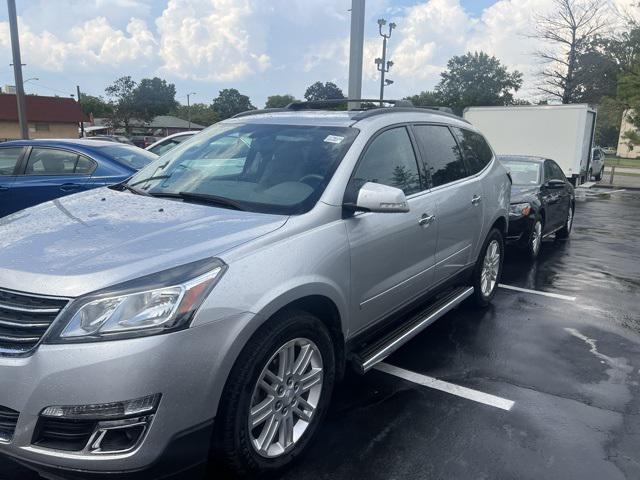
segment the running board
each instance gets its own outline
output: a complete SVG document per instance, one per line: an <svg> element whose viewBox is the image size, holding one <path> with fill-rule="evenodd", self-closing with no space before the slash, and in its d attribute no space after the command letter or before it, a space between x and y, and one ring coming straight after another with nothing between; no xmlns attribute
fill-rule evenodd
<svg viewBox="0 0 640 480"><path fill-rule="evenodd" d="M354 365L359 373L364 373L371 369L374 365L383 360L432 323L460 304L475 292L473 287L460 287L434 302L424 309L410 317L396 328L354 355Z"/></svg>

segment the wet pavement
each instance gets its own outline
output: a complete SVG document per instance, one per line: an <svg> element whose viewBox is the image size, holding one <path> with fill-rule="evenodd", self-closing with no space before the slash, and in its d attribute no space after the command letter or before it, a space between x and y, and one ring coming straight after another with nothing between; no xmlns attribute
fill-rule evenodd
<svg viewBox="0 0 640 480"><path fill-rule="evenodd" d="M576 300L543 296L536 293L500 289L492 306L482 312L465 306L448 314L384 362L389 365L515 402L509 411L411 382L377 370L360 377L351 373L337 389L329 415L306 455L284 474L282 479L456 479L460 478L577 479L640 479L640 192L587 197L577 203L574 229L569 241L546 240L536 263L519 259L518 250L508 250L502 282L507 285L572 297ZM0 461L0 478L24 479L35 478Z"/></svg>

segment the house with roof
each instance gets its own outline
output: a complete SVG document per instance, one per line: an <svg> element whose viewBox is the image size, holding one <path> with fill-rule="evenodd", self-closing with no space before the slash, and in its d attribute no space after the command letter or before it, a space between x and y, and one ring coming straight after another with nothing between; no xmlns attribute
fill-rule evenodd
<svg viewBox="0 0 640 480"><path fill-rule="evenodd" d="M30 138L36 139L45 138L78 138L79 124L88 119L77 102L71 98L28 95L25 97L26 103L26 114ZM0 93L0 141L16 139L21 139L17 108L16 94Z"/></svg>

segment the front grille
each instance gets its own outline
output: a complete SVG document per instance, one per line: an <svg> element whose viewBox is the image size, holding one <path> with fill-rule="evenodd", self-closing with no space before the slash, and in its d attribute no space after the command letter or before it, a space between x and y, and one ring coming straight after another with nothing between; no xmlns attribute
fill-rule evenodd
<svg viewBox="0 0 640 480"><path fill-rule="evenodd" d="M13 410L6 407L0 406L0 441L9 441L12 439L17 423L19 415L19 412Z"/></svg>
<svg viewBox="0 0 640 480"><path fill-rule="evenodd" d="M83 420L61 419L41 417L38 422L32 443L42 447L66 451L79 451L83 450L89 441L97 425L97 421L89 420Z"/></svg>
<svg viewBox="0 0 640 480"><path fill-rule="evenodd" d="M55 298L32 295L4 290L0 290L0 354L20 354L29 352L36 346L51 324L68 302L68 299Z"/></svg>

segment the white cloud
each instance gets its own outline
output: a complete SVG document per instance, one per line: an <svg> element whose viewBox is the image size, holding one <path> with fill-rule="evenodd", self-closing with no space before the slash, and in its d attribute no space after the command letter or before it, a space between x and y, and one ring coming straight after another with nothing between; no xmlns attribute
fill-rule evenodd
<svg viewBox="0 0 640 480"><path fill-rule="evenodd" d="M57 72L85 70L98 67L107 68L129 64L147 64L149 60L153 59L156 48L156 41L144 21L132 18L126 26L126 31L113 28L105 17L97 17L71 29L66 40L46 30L36 34L20 17L19 22L20 41L23 61L28 64L35 65L44 70ZM8 22L1 22L0 27L0 47L10 49Z"/></svg>
<svg viewBox="0 0 640 480"><path fill-rule="evenodd" d="M160 38L160 55L164 63L163 70L182 78L188 78L201 80L228 81L239 80L256 73L265 71L270 65L270 57L266 52L266 46L261 34L265 27L259 25L252 2L248 0L169 0L167 7L156 21Z"/></svg>

